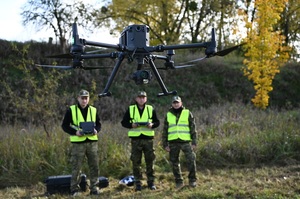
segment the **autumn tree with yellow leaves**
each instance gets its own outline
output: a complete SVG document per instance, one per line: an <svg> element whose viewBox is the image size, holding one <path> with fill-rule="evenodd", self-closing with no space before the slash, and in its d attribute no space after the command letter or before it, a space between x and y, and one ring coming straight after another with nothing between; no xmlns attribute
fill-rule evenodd
<svg viewBox="0 0 300 199"><path fill-rule="evenodd" d="M280 14L284 9L287 0L255 0L254 6L256 10L255 16L254 16L252 21L246 23L248 33L245 46L247 51L246 51L244 63L247 67L244 67L244 75L248 77L249 80L253 81L256 94L252 100L253 104L257 107L264 109L269 105L269 92L273 90L272 83L275 75L280 72L280 67L287 61L289 57L287 48L284 44L284 38L280 31L275 31L274 28L280 19Z"/></svg>

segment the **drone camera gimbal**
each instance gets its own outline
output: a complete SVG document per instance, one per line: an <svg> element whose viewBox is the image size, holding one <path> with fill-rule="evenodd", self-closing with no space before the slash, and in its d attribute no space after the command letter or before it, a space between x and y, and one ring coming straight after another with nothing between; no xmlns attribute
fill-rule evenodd
<svg viewBox="0 0 300 199"><path fill-rule="evenodd" d="M134 80L137 85L144 84L148 84L152 78L152 75L150 70L138 70L134 72L130 77L130 78Z"/></svg>

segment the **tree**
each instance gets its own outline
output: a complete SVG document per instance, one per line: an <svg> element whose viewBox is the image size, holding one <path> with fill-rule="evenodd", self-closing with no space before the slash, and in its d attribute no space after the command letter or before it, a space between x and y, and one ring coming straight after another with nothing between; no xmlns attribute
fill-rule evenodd
<svg viewBox="0 0 300 199"><path fill-rule="evenodd" d="M89 5L85 5L82 1L76 1L71 4L64 3L63 0L28 0L28 2L23 6L21 15L23 19L23 25L25 26L31 24L35 25L36 30L40 31L44 29L52 29L58 39L60 44L63 51L65 51L67 44L68 34L71 32L72 24L76 18L80 19L76 22L81 26L87 28L91 20L92 22L93 16L88 12L93 8Z"/></svg>
<svg viewBox="0 0 300 199"><path fill-rule="evenodd" d="M276 74L280 72L279 68L288 58L287 48L284 45L284 37L282 36L280 31L274 31L274 27L280 19L280 14L283 10L287 0L255 0L255 7L257 10L253 22L248 22L247 27L249 30L246 41L247 42L246 47L247 51L245 55L247 57L244 61L245 66L244 71L245 76L248 76L248 79L253 81L256 94L252 101L256 107L264 109L268 106L269 100L269 92L272 91L272 82Z"/></svg>
<svg viewBox="0 0 300 199"><path fill-rule="evenodd" d="M217 1L213 0L193 1L187 0L188 11L186 15L186 18L188 26L188 30L186 31L190 36L193 43L201 41L205 41L209 40L211 36L209 30L209 34L207 34L207 29L212 27L216 28L218 46L224 46L228 38L231 33L231 28L235 20L233 16L235 12L234 7L235 9L235 3L229 0Z"/></svg>
<svg viewBox="0 0 300 199"><path fill-rule="evenodd" d="M225 41L231 35L230 26L234 20L232 17L234 13L235 4L228 0L224 1L206 0L201 1L189 0L147 0L143 1L135 0L112 0L110 4L108 4L106 11L106 15L111 17L117 31L122 31L124 27L124 24L130 24L134 23L141 24L145 24L149 26L151 30L151 43L152 45L164 43L165 44L180 43L185 40L190 41L193 43L206 41L211 38L210 29L215 25L217 32L219 45L224 45ZM123 6L125 2L127 6ZM102 16L98 18L105 18Z"/></svg>
<svg viewBox="0 0 300 199"><path fill-rule="evenodd" d="M186 11L185 1L167 0L146 0L142 1L138 0L127 0L125 3L124 0L112 0L111 4L107 5L107 15L111 16L114 21L116 25L115 29L119 31L123 30L124 24L129 25L133 23L136 24L145 24L149 26L151 30L151 44L154 45L164 43L168 44L178 42L182 32L182 29ZM126 3L126 6L123 4Z"/></svg>
<svg viewBox="0 0 300 199"><path fill-rule="evenodd" d="M285 41L288 45L292 47L293 51L293 54L300 54L300 52L299 43L297 47L297 44L300 40L300 29L299 25L300 11L300 2L297 0L289 0L286 4L286 6L284 10L281 14L281 18L279 23L278 25L278 29L282 30L285 37Z"/></svg>
<svg viewBox="0 0 300 199"><path fill-rule="evenodd" d="M214 12L214 6L212 6L212 2L209 0L205 0L201 2L191 1L188 0L187 3L188 8L187 13L187 23L188 27L186 31L185 31L191 38L192 43L200 42L198 41L200 37L202 41L207 39L209 36L207 35L207 31L205 31L208 27L209 24L213 24L214 19L215 21Z"/></svg>

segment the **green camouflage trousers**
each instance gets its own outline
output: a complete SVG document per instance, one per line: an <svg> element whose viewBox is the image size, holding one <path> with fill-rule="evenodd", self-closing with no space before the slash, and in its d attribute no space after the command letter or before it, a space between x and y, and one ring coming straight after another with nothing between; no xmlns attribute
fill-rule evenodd
<svg viewBox="0 0 300 199"><path fill-rule="evenodd" d="M137 184L141 183L142 176L141 167L142 155L144 152L144 157L146 165L146 171L147 179L148 183L153 182L155 178L154 173L154 169L155 151L153 145L153 140L151 139L131 139L131 156L130 158L132 162L133 168L133 174L135 179L135 183Z"/></svg>
<svg viewBox="0 0 300 199"><path fill-rule="evenodd" d="M191 147L190 143L170 142L169 143L170 151L169 155L172 168L176 183L182 183L183 181L181 168L180 163L180 152L181 150L184 154L186 158L187 162L187 166L189 173L188 177L190 182L195 182L196 180L196 156Z"/></svg>
<svg viewBox="0 0 300 199"><path fill-rule="evenodd" d="M96 142L85 142L81 143L72 143L71 154L71 166L72 170L71 185L71 192L80 190L79 184L81 179L80 180L81 169L85 159L85 157L87 157L87 161L90 172L89 178L90 180L91 189L96 189L96 186L98 182L99 174L99 164L98 147L98 143Z"/></svg>

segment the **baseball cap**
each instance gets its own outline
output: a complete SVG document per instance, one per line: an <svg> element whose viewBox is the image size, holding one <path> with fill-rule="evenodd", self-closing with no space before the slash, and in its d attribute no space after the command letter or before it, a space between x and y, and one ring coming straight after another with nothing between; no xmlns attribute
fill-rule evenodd
<svg viewBox="0 0 300 199"><path fill-rule="evenodd" d="M182 102L181 98L178 96L174 96L172 99L172 103L175 102Z"/></svg>
<svg viewBox="0 0 300 199"><path fill-rule="evenodd" d="M138 91L137 96L139 97L143 97L141 96L146 97L147 97L147 95L145 91Z"/></svg>
<svg viewBox="0 0 300 199"><path fill-rule="evenodd" d="M89 97L89 92L86 90L80 90L79 95L80 96L84 96Z"/></svg>

